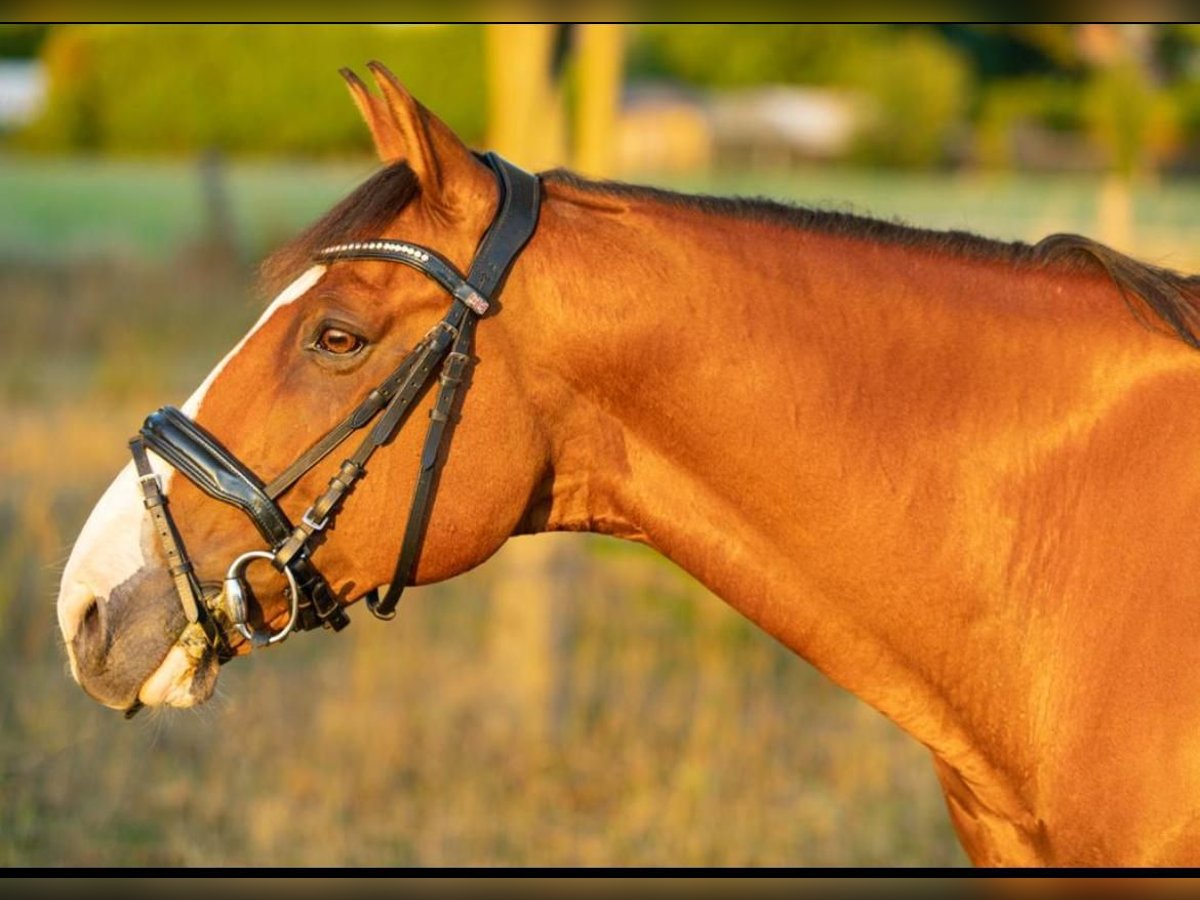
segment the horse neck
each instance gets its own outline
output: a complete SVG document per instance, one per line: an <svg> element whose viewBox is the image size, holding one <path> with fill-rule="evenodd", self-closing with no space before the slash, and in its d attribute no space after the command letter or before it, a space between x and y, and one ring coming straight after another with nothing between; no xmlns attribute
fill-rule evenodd
<svg viewBox="0 0 1200 900"><path fill-rule="evenodd" d="M1060 476L1094 425L1159 376L1194 366L1193 350L1139 326L1105 277L1006 262L1001 252L968 256L705 212L647 197L607 196L552 181L538 234L523 263L527 310L509 309L511 341L549 436L553 474L525 526L530 530L588 530L639 540L655 547L756 623L948 757L979 727L959 701L973 690L999 696L1030 675L1021 657L1035 579L1048 577L1029 563L1043 516L1064 514L1048 480ZM991 659L986 686L971 684L979 658Z"/></svg>

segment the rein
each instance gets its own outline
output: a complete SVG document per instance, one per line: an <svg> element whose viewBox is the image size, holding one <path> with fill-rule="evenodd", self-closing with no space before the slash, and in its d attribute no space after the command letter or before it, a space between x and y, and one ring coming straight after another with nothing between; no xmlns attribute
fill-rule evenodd
<svg viewBox="0 0 1200 900"><path fill-rule="evenodd" d="M388 376L343 419L270 482L264 482L217 439L175 407L166 406L151 414L129 444L147 509L155 526L179 600L189 623L199 625L221 664L236 656L230 633L232 628L254 647L280 642L293 631L325 627L337 632L349 624L349 616L311 559L315 539L337 514L348 491L365 473L370 457L396 434L440 364L439 391L432 409L402 544L391 581L366 596L367 607L380 619L391 619L405 586L411 582L424 536L450 414L469 362L472 338L478 319L487 313L509 269L536 229L541 189L537 178L490 152L480 157L497 178L500 194L498 211L483 237L466 276L435 251L417 244L387 239L348 242L324 248L313 256L318 263L365 259L395 262L418 269L445 289L453 299L450 309ZM160 478L150 466L148 450L165 460L210 497L238 508L250 518L270 549L244 552L228 566L221 592L200 584L170 512ZM257 559L267 560L286 577L291 605L287 623L276 633L254 631L248 624L246 568ZM276 500L353 433L375 423L295 525L290 521ZM125 713L129 718L142 706L138 700Z"/></svg>

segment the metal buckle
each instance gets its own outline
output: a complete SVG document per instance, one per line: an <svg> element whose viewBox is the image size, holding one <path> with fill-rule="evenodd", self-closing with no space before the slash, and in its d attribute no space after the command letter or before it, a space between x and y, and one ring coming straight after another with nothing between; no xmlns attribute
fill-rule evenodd
<svg viewBox="0 0 1200 900"><path fill-rule="evenodd" d="M319 523L312 520L313 507L310 507L302 516L302 523L310 529L310 533L316 533L322 531L328 523L331 513L325 515Z"/></svg>
<svg viewBox="0 0 1200 900"><path fill-rule="evenodd" d="M437 339L438 335L442 333L448 333L452 339L457 339L459 333L457 328L444 321L440 321L427 332L424 340L431 342Z"/></svg>
<svg viewBox="0 0 1200 900"><path fill-rule="evenodd" d="M160 494L163 493L163 486L161 476L158 472L151 472L149 474L138 476L139 484L143 484L148 481L154 481Z"/></svg>
<svg viewBox="0 0 1200 900"><path fill-rule="evenodd" d="M370 612L378 618L385 621L390 621L396 617L396 611L394 608L390 611L385 613L379 609L379 604L390 588L390 584L377 587L375 590L365 596L365 602Z"/></svg>
<svg viewBox="0 0 1200 900"><path fill-rule="evenodd" d="M441 373L439 375L439 382L443 385L458 384L463 381L464 373L470 359L469 354L461 352L453 351L446 356Z"/></svg>

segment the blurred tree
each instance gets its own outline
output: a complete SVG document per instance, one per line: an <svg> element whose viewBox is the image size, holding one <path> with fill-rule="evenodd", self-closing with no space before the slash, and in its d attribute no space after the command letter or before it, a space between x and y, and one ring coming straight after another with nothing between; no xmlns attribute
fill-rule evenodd
<svg viewBox="0 0 1200 900"><path fill-rule="evenodd" d="M843 84L863 62L865 53L871 53L888 38L888 27L878 25L646 25L637 27L629 56L629 73L642 78L671 78L706 87L735 87L768 83Z"/></svg>
<svg viewBox="0 0 1200 900"><path fill-rule="evenodd" d="M670 77L701 86L718 88L780 83L854 88L865 97L874 115L856 149L857 158L875 164L921 165L939 162L946 156L948 142L966 111L972 74L962 55L932 26L866 25L820 25L659 25L639 27L630 55L630 72L649 78Z"/></svg>
<svg viewBox="0 0 1200 900"><path fill-rule="evenodd" d="M1082 133L1084 127L1083 96L1085 85L1081 79L1064 77L1059 73L996 80L983 91L975 117L973 138L974 162L988 168L1008 168L1020 163L1017 146L1020 129L1033 126L1051 133L1063 135Z"/></svg>
<svg viewBox="0 0 1200 900"><path fill-rule="evenodd" d="M483 137L485 117L482 27L469 25L354 26L166 25L77 25L53 27L42 50L49 83L47 108L23 136L27 147L54 151L91 150L111 154L198 154L212 147L229 154L322 155L369 152L370 140L336 73L343 66L359 67L373 57L387 63L413 92L469 142L478 143Z"/></svg>
<svg viewBox="0 0 1200 900"><path fill-rule="evenodd" d="M1200 79L1200 24L1164 24L1159 30L1156 53L1156 61L1163 79L1170 82L1193 81Z"/></svg>
<svg viewBox="0 0 1200 900"><path fill-rule="evenodd" d="M1097 70L1088 83L1084 96L1084 119L1096 143L1105 150L1112 168L1126 178L1152 174L1158 162L1174 144L1175 122L1172 107L1166 94L1153 83L1144 65L1127 56Z"/></svg>
<svg viewBox="0 0 1200 900"><path fill-rule="evenodd" d="M1133 251L1133 181L1153 177L1159 161L1175 142L1175 113L1168 94L1159 87L1154 42L1155 33L1146 26L1091 24L1076 30L1082 51L1094 66L1084 97L1084 113L1089 133L1106 154L1110 172L1100 192L1097 229L1102 240L1121 249Z"/></svg>
<svg viewBox="0 0 1200 900"><path fill-rule="evenodd" d="M591 24L576 26L525 24L487 26L485 42L488 79L488 145L527 169L547 168L567 163L569 146L565 75L569 54L575 53L575 129L573 160L587 175L611 175L612 152L621 78L621 26ZM527 747L553 740L560 731L566 673L564 635L575 615L565 601L569 580L562 572L570 557L556 541L543 537L508 542L497 557L496 576L490 595L491 626L488 630L488 658L495 694L490 708L496 725L504 730L507 740L525 742Z"/></svg>
<svg viewBox="0 0 1200 900"><path fill-rule="evenodd" d="M947 158L951 139L962 122L966 107L970 74L967 66L960 54L930 30L905 30L898 33L884 45L875 46L864 52L858 65L848 81L871 99L874 109L868 126L859 136L854 154L865 162L927 167Z"/></svg>
<svg viewBox="0 0 1200 900"><path fill-rule="evenodd" d="M0 58L11 58L28 59L36 57L52 26L45 24L0 24Z"/></svg>
<svg viewBox="0 0 1200 900"><path fill-rule="evenodd" d="M1081 62L1069 25L1017 24L979 24L949 23L933 27L969 61L977 79L982 83L1056 73L1080 69Z"/></svg>
<svg viewBox="0 0 1200 900"><path fill-rule="evenodd" d="M1200 26L1185 24L1131 26L1015 23L1009 24L944 23L878 25L646 25L636 27L628 54L631 75L645 79L671 79L714 89L772 83L854 87L873 104L878 118L855 150L859 159L872 163L927 164L941 159L947 142L976 150L976 158L991 165L1012 165L1017 159L1012 145L1018 131L1040 133L1037 143L1054 151L1035 155L1046 164L1070 164L1072 146L1087 151L1089 143L1122 166L1131 166L1134 155L1155 164L1177 145L1180 136L1196 135L1196 156L1200 159ZM1110 58L1115 53L1132 57L1135 67L1122 74ZM1085 152L1074 163L1091 165L1097 154ZM1139 79L1152 93L1137 96ZM1149 108L1132 108L1148 100Z"/></svg>
<svg viewBox="0 0 1200 900"><path fill-rule="evenodd" d="M555 730L556 689L561 680L561 645L555 625L555 597L560 593L553 574L558 547L552 542L529 538L508 542L498 555L489 600L490 623L486 663L493 673L488 682L495 690L489 708L494 724L510 742L519 738L531 745L545 741ZM539 24L501 25L486 25L488 146L525 168L539 169L562 165L567 155L566 119L561 74L569 34L560 26Z"/></svg>
<svg viewBox="0 0 1200 900"><path fill-rule="evenodd" d="M492 570L495 574L489 594L489 620L486 665L492 670L487 682L495 691L489 706L493 727L499 728L506 743L521 744L528 750L555 740L562 726L568 673L568 639L577 612L570 602L571 570L578 567L578 559L556 536L536 535L509 540L497 555Z"/></svg>

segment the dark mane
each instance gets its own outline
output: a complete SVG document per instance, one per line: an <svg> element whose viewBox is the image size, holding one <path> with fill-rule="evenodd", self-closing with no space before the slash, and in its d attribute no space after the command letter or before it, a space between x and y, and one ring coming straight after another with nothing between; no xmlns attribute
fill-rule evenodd
<svg viewBox="0 0 1200 900"><path fill-rule="evenodd" d="M310 266L314 252L335 243L377 236L416 195L419 188L417 180L407 163L400 161L386 166L374 174L292 241L269 256L261 266L262 290L268 296L273 296L301 271Z"/></svg>
<svg viewBox="0 0 1200 900"><path fill-rule="evenodd" d="M1130 309L1142 324L1154 328L1146 313L1153 313L1170 332L1192 346L1200 349L1200 279L1138 261L1091 239L1075 234L1053 234L1035 244L994 240L969 232L954 230L943 231L914 227L897 220L885 220L839 211L818 210L769 199L686 194L663 189L610 181L591 181L562 168L543 173L543 179L585 192L646 200L704 213L791 227L1020 266L1055 267L1064 270L1101 267L1115 283Z"/></svg>
<svg viewBox="0 0 1200 900"><path fill-rule="evenodd" d="M998 241L965 231L923 229L895 220L886 220L839 211L813 209L769 199L685 194L664 189L612 181L591 181L567 170L557 169L542 174L543 179L589 193L648 200L703 213L791 227L1020 266L1053 267L1063 270L1101 267L1113 280L1134 315L1147 327L1155 327L1147 312L1187 344L1200 349L1200 278L1138 261L1092 239L1072 234L1053 234L1034 244ZM294 240L270 256L261 267L264 291L272 296L309 263L314 252L331 243L377 236L418 193L419 183L406 163L397 161L374 174Z"/></svg>

